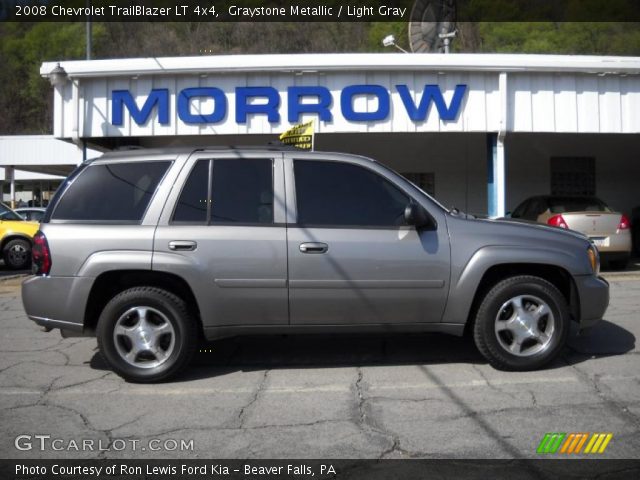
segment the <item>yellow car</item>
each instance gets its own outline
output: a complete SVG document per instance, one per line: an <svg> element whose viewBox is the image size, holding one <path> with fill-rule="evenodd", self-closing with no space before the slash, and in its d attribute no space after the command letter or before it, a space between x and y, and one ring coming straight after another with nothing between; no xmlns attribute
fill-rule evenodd
<svg viewBox="0 0 640 480"><path fill-rule="evenodd" d="M25 221L16 213L0 201L0 249L6 266L11 269L17 270L27 268L31 260L31 253L32 239L39 228L39 223Z"/></svg>

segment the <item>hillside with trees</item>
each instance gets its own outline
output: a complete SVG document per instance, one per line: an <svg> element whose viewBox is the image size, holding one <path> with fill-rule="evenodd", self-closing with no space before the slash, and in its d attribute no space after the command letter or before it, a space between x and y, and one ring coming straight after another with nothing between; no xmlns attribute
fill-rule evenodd
<svg viewBox="0 0 640 480"><path fill-rule="evenodd" d="M390 54L397 54L397 50L385 50L380 39L391 33L395 35L401 47L407 49L407 23L326 23L210 23L182 22L178 23L94 23L92 27L92 58L107 58L265 53L366 52L386 51ZM52 122L52 87L39 74L40 64L45 61L85 58L85 23L20 23L0 22L0 61L3 67L0 71L0 134L21 134L50 133ZM458 36L453 45L453 52L494 52L623 55L640 56L640 23L608 23L496 22L492 23L462 23L458 25Z"/></svg>

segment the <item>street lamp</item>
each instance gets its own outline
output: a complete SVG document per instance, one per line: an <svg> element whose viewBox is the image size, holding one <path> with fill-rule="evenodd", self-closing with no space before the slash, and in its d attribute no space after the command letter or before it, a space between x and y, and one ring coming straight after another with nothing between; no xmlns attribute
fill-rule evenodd
<svg viewBox="0 0 640 480"><path fill-rule="evenodd" d="M392 46L404 53L409 53L395 43L395 39L394 35L387 35L382 41L382 43L384 47L388 47Z"/></svg>
<svg viewBox="0 0 640 480"><path fill-rule="evenodd" d="M54 69L49 72L48 77L51 85L55 87L62 85L67 81L68 77L67 72L61 67L59 62Z"/></svg>

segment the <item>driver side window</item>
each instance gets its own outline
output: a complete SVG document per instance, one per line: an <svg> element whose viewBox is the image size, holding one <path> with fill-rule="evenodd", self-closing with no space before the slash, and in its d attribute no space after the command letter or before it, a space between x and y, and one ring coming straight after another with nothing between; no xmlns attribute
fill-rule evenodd
<svg viewBox="0 0 640 480"><path fill-rule="evenodd" d="M382 176L366 168L353 164L330 161L302 160L294 160L294 165L298 220L298 225L318 227L373 227L390 228L405 225L404 210L410 201L409 197Z"/></svg>

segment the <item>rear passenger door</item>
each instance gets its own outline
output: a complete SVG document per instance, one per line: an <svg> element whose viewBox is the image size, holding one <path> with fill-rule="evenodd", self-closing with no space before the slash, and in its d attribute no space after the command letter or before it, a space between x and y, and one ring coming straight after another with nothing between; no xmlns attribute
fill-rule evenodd
<svg viewBox="0 0 640 480"><path fill-rule="evenodd" d="M194 292L198 301L204 326L271 325L288 323L286 229L284 224L283 173L281 156L245 155L240 158L228 155L201 154L188 160L165 207L155 238L153 264L153 269L169 271L187 280Z"/></svg>
<svg viewBox="0 0 640 480"><path fill-rule="evenodd" d="M286 158L288 211L290 223L288 230L290 316L292 325L407 324L437 322L441 320L448 290L450 253L445 221L441 218L437 229L419 230L405 223L404 210L413 199L385 175L382 168L372 162L352 163L327 159L298 159Z"/></svg>

